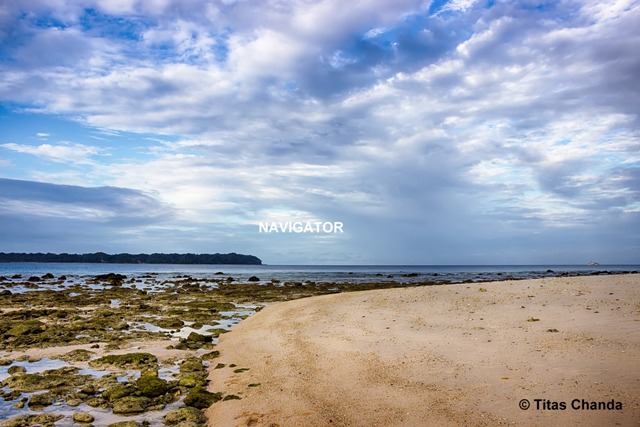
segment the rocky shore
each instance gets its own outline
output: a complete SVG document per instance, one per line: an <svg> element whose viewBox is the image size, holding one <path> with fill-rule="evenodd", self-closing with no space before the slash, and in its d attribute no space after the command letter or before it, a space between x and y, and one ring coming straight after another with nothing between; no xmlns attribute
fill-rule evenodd
<svg viewBox="0 0 640 427"><path fill-rule="evenodd" d="M264 281L250 276L245 283L239 283L232 277L221 272L211 279L181 275L161 280L153 273L132 277L112 273L89 277L44 275L36 276L18 274L0 279L0 426L54 426L93 425L117 427L156 425L189 427L206 425L204 410L219 401L239 400L241 396L210 386L210 374L240 374L249 368L231 363L218 363L217 339L241 320L260 310L265 304L311 296L380 287L377 283L352 284ZM404 286L398 283L386 283L389 287Z"/></svg>

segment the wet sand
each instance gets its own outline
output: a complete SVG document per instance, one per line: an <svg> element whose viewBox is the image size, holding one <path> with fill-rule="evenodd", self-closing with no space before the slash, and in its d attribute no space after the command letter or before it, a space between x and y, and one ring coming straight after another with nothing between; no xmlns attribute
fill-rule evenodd
<svg viewBox="0 0 640 427"><path fill-rule="evenodd" d="M640 275L612 275L406 288L346 293L273 304L235 327L231 333L222 336L218 348L224 368L210 369L211 389L236 394L243 399L218 402L207 411L210 426L403 426L583 425L596 426L609 425L640 426ZM622 409L582 410L583 401L622 405ZM524 398L532 405L527 410L519 409ZM574 398L581 409L572 409Z"/></svg>

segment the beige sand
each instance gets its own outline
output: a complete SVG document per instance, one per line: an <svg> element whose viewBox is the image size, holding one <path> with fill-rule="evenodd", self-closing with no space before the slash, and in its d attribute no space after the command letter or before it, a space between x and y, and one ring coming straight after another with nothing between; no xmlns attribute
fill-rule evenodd
<svg viewBox="0 0 640 427"><path fill-rule="evenodd" d="M243 398L216 403L208 412L210 426L443 426L542 425L640 426L640 275L548 279L396 289L331 295L275 304L246 320L220 339L221 363L238 365L234 368L211 369L211 391L223 390ZM572 410L572 399L621 402L623 410ZM536 410L536 399L566 403L566 410ZM519 408L520 399L529 399L532 407L525 411ZM238 368L250 368L241 374L232 372Z"/></svg>

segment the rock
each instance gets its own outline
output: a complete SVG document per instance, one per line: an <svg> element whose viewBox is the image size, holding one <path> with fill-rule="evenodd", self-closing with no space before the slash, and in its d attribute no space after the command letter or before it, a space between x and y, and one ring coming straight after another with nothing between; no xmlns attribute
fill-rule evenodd
<svg viewBox="0 0 640 427"><path fill-rule="evenodd" d="M193 423L197 425L207 422L202 411L196 408L190 407L184 407L177 410L169 412L164 416L163 420L165 425L170 426L176 426L183 423Z"/></svg>
<svg viewBox="0 0 640 427"><path fill-rule="evenodd" d="M167 392L167 381L152 375L144 375L137 379L136 385L140 393L144 396L152 398L160 396Z"/></svg>
<svg viewBox="0 0 640 427"><path fill-rule="evenodd" d="M13 390L18 390L24 392L29 392L43 390L48 390L53 388L62 387L77 386L86 382L90 376L86 375L73 375L73 372L69 372L65 370L57 370L42 374L35 373L33 374L24 374L17 376L13 376L3 381L3 386L7 387Z"/></svg>
<svg viewBox="0 0 640 427"><path fill-rule="evenodd" d="M81 349L77 349L64 354L59 358L67 362L82 361L87 361L91 359L97 353L87 350Z"/></svg>
<svg viewBox="0 0 640 427"><path fill-rule="evenodd" d="M115 273L106 273L108 274L97 275L94 280L98 281L109 282L110 285L115 286L121 286L123 281L123 280L127 278L127 276Z"/></svg>
<svg viewBox="0 0 640 427"><path fill-rule="evenodd" d="M180 372L182 373L203 372L207 371L201 359L194 357L190 357L183 361L183 362L180 366Z"/></svg>
<svg viewBox="0 0 640 427"><path fill-rule="evenodd" d="M13 336L18 336L36 334L44 332L46 329L46 325L38 320L27 320L25 321L16 321L12 323L12 327L6 332L6 335Z"/></svg>
<svg viewBox="0 0 640 427"><path fill-rule="evenodd" d="M86 384L79 389L80 392L87 395L94 395L98 393L98 388L93 384Z"/></svg>
<svg viewBox="0 0 640 427"><path fill-rule="evenodd" d="M214 403L222 399L222 393L212 393L208 391L202 387L194 387L184 399L184 405L200 409L204 409L210 407Z"/></svg>
<svg viewBox="0 0 640 427"><path fill-rule="evenodd" d="M250 276L252 277L248 278L248 281L253 282L258 282L261 280L256 276Z"/></svg>
<svg viewBox="0 0 640 427"><path fill-rule="evenodd" d="M187 348L195 350L201 348L204 344L209 343L213 341L213 337L206 335L202 335L192 331L186 339L181 342L186 345Z"/></svg>
<svg viewBox="0 0 640 427"><path fill-rule="evenodd" d="M187 375L180 378L178 384L180 386L191 388L200 386L201 387L206 385L207 381L206 379L200 376L192 375Z"/></svg>
<svg viewBox="0 0 640 427"><path fill-rule="evenodd" d="M149 353L127 353L129 354L111 355L106 356L90 361L88 366L95 367L113 367L123 369L141 369L147 367L157 367L157 357Z"/></svg>
<svg viewBox="0 0 640 427"><path fill-rule="evenodd" d="M54 275L50 273L47 273L41 277L44 279L53 279L55 276Z"/></svg>
<svg viewBox="0 0 640 427"><path fill-rule="evenodd" d="M146 368L141 370L141 376L151 376L158 377L159 375L158 369L154 368Z"/></svg>
<svg viewBox="0 0 640 427"><path fill-rule="evenodd" d="M28 427L35 426L50 427L54 427L54 423L61 419L65 416L58 414L39 414L37 415L22 415L15 417L3 422L0 426L3 427Z"/></svg>
<svg viewBox="0 0 640 427"><path fill-rule="evenodd" d="M130 421L122 421L114 423L108 425L107 427L142 427L142 424L136 422Z"/></svg>
<svg viewBox="0 0 640 427"><path fill-rule="evenodd" d="M4 390L0 388L0 396L3 400L7 402L10 401L17 399L21 396L22 392L14 390L12 391L7 392Z"/></svg>
<svg viewBox="0 0 640 427"><path fill-rule="evenodd" d="M66 404L71 407L75 407L79 406L82 402L82 400L74 398L67 398L66 400Z"/></svg>
<svg viewBox="0 0 640 427"><path fill-rule="evenodd" d="M27 280L27 281L32 282L38 282L42 280L40 277L36 276L30 276Z"/></svg>
<svg viewBox="0 0 640 427"><path fill-rule="evenodd" d="M26 398L23 398L19 401L12 405L14 408L19 409L23 409L28 401L28 398L24 397Z"/></svg>
<svg viewBox="0 0 640 427"><path fill-rule="evenodd" d="M91 414L82 412L77 412L73 414L73 418L74 422L81 423L91 423L94 421L94 417Z"/></svg>
<svg viewBox="0 0 640 427"><path fill-rule="evenodd" d="M157 326L161 328L168 329L180 329L184 326L184 322L181 320L177 318L163 318L161 319L155 320L153 323Z"/></svg>
<svg viewBox="0 0 640 427"><path fill-rule="evenodd" d="M98 407L105 408L105 409L109 407L107 400L101 397L98 397L92 396L85 401L86 404L92 407Z"/></svg>
<svg viewBox="0 0 640 427"><path fill-rule="evenodd" d="M136 392L136 388L131 384L123 384L121 383L109 388L102 392L102 397L106 399L111 402L115 402L115 401L124 397L129 396Z"/></svg>
<svg viewBox="0 0 640 427"><path fill-rule="evenodd" d="M126 396L114 402L113 409L113 413L118 414L134 414L144 412L151 402L149 398L142 396L139 397L135 396Z"/></svg>
<svg viewBox="0 0 640 427"><path fill-rule="evenodd" d="M215 350L208 353L203 354L202 357L203 360L210 360L216 358L220 356L220 352L216 350Z"/></svg>
<svg viewBox="0 0 640 427"><path fill-rule="evenodd" d="M29 409L35 410L43 408L51 405L55 402L56 398L56 394L49 392L37 394L32 395L29 401Z"/></svg>
<svg viewBox="0 0 640 427"><path fill-rule="evenodd" d="M9 367L7 372L12 376L19 376L26 373L26 368L23 366L14 365Z"/></svg>

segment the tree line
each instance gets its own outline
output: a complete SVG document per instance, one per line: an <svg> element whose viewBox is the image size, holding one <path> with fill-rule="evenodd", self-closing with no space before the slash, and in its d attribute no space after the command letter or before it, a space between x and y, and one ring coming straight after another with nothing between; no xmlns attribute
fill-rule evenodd
<svg viewBox="0 0 640 427"><path fill-rule="evenodd" d="M131 254L127 253L113 254L107 254L103 252L80 254L75 254L63 253L59 254L49 253L8 253L0 252L0 262L40 262L44 263L48 262L71 263L121 263L128 264L132 263L153 264L238 264L261 265L262 263L260 259L252 255L246 255L233 253L223 254L218 253L212 254L197 254L189 253L183 254L173 253Z"/></svg>

